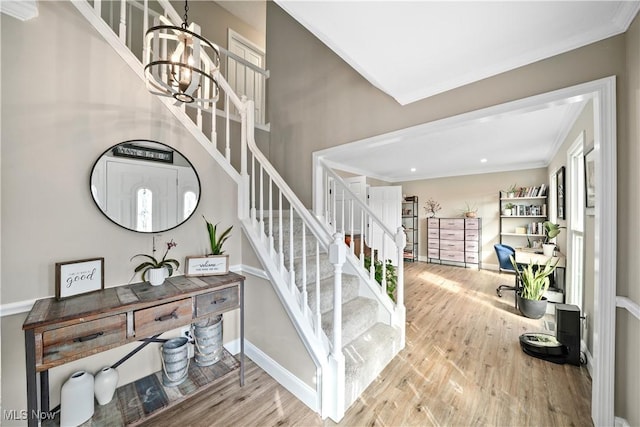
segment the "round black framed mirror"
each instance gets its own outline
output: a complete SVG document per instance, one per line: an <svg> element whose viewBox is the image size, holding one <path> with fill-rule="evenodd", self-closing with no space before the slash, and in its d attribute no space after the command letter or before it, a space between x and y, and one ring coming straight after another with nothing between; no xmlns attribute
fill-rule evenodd
<svg viewBox="0 0 640 427"><path fill-rule="evenodd" d="M114 223L129 230L146 233L156 233L166 231L176 227L188 220L194 213L200 200L201 192L200 180L193 166L188 159L175 149L165 144L148 140L128 140L110 147L97 160L93 166L90 179L90 190L94 201L102 213Z"/></svg>

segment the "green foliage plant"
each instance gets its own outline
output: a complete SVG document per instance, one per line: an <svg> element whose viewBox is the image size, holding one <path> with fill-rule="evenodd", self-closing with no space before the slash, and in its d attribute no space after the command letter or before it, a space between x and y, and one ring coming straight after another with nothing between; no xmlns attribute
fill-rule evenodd
<svg viewBox="0 0 640 427"><path fill-rule="evenodd" d="M230 237L230 233L233 227L234 226L229 227L218 236L217 233L217 224L212 224L203 216L204 220L205 220L209 238L210 247L211 253L210 251L209 255L221 255L225 253L222 248L227 239Z"/></svg>
<svg viewBox="0 0 640 427"><path fill-rule="evenodd" d="M557 265L557 260L554 264L552 259L549 259L542 268L532 261L526 266L520 266L516 263L514 257L510 256L511 262L522 284L520 290L520 294L522 298L533 300L541 300L549 285L549 277L554 271Z"/></svg>
<svg viewBox="0 0 640 427"><path fill-rule="evenodd" d="M390 260L386 260L385 273L386 280L387 294L390 297L392 301L396 302L395 292L397 287L397 270ZM382 286L383 262L377 259L374 262L374 279ZM369 271L371 267L371 256L365 256L364 261L365 270Z"/></svg>
<svg viewBox="0 0 640 427"><path fill-rule="evenodd" d="M175 259L166 259L169 250L178 245L172 240L167 243L167 248L161 260L157 260L154 256L145 254L137 254L132 257L130 261L137 257L142 257L148 259L148 260L138 265L135 269L135 273L142 271L142 280L146 282L146 273L151 269L162 268L166 268L169 276L173 275L174 269L178 270L180 263Z"/></svg>

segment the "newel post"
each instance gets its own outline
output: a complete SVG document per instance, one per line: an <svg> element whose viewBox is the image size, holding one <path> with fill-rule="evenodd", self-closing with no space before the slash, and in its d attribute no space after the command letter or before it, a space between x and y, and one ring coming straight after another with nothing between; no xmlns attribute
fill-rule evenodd
<svg viewBox="0 0 640 427"><path fill-rule="evenodd" d="M332 374L324 377L325 381L331 379L330 383L324 385L323 399L322 406L327 405L332 408L330 411L332 419L339 420L344 416L345 394L345 359L342 350L342 267L346 259L346 246L341 233L334 233L332 242L329 246L329 261L334 267L334 290L333 313L333 332L331 353L329 357L329 368Z"/></svg>

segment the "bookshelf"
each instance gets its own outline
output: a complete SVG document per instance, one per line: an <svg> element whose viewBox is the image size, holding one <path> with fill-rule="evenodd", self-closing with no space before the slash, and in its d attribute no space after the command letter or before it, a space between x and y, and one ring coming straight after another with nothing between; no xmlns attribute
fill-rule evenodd
<svg viewBox="0 0 640 427"><path fill-rule="evenodd" d="M544 238L543 222L547 219L548 212L547 199L548 186L544 183L539 186L529 187L521 187L512 192L500 191L498 195L499 202L499 229L500 243L516 247L527 246L534 241Z"/></svg>
<svg viewBox="0 0 640 427"><path fill-rule="evenodd" d="M418 260L418 196L406 196L402 203L402 224L407 238L407 242L403 252L403 257L404 261L414 262Z"/></svg>

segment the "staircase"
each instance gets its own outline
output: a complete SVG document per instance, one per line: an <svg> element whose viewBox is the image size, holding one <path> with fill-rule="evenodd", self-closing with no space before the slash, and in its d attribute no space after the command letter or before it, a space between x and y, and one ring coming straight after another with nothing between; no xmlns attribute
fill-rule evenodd
<svg viewBox="0 0 640 427"><path fill-rule="evenodd" d="M405 242L403 230L389 230L369 207L357 198L333 170L320 162L314 172L316 180L324 184L321 197L316 193L313 214L302 203L257 147L254 140L254 101L238 97L221 74L216 71L213 75L223 93L225 111L187 111L184 104L177 103L171 98L159 98L201 145L236 182L238 189L238 216L244 232L317 368L317 405L313 409L337 422L343 417L345 411L404 346L404 320L402 254ZM71 2L144 81L143 65L140 60L146 53L130 49L132 31L141 31L139 41L154 18L179 25L182 19L167 0L152 2L162 7L162 13L148 9L148 3L129 0L107 3L111 6L118 5L119 21L110 23L103 20L101 15L118 16L118 13L101 14L101 0L83 1ZM371 251L369 255L344 244L345 233L360 233ZM229 130L231 105L238 114L241 126L240 139L232 142ZM216 141L216 123L221 113L226 127L225 141ZM231 148L239 151L239 164L231 164ZM391 293L391 281L397 281L397 288ZM221 49L223 54L233 55Z"/></svg>

